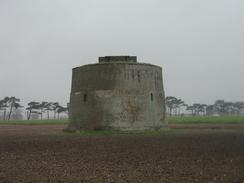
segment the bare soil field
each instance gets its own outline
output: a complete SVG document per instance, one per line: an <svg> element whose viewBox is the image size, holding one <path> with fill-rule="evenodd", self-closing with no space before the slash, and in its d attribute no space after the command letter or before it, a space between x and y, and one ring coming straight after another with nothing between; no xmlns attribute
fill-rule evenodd
<svg viewBox="0 0 244 183"><path fill-rule="evenodd" d="M18 126L14 125L0 125L0 182L83 182L92 182L96 183L109 182L134 182L157 183L161 182L170 183L177 182L181 183L200 182L206 183L213 182L220 182L239 183L244 182L244 129L243 125L230 126L226 125L217 125L213 126L209 125L170 125L171 129L166 130L159 134L134 134L100 135L82 136L78 134L70 134L62 132L64 125L40 125L30 126L22 125Z"/></svg>

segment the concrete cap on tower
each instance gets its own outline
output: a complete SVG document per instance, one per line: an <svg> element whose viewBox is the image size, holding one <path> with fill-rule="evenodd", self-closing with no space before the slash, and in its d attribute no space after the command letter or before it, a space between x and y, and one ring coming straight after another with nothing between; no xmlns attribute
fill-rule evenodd
<svg viewBox="0 0 244 183"><path fill-rule="evenodd" d="M99 57L99 63L112 62L131 62L136 63L137 61L137 57L135 56L106 56L104 57Z"/></svg>

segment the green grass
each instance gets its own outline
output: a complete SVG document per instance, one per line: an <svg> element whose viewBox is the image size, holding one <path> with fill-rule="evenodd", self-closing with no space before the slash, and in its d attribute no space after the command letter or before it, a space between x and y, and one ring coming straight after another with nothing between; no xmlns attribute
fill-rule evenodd
<svg viewBox="0 0 244 183"><path fill-rule="evenodd" d="M128 131L110 130L90 130L74 131L70 131L66 129L63 130L64 133L68 135L91 136L103 136L120 135L142 135L140 134L147 135L158 135L167 133L171 133L177 131L178 131L178 129L174 129L165 128L157 130L153 130L135 131Z"/></svg>
<svg viewBox="0 0 244 183"><path fill-rule="evenodd" d="M168 120L169 124L238 124L243 123L244 125L244 116L221 116L217 117L211 116L193 116L195 117L190 116L187 116L183 117L168 117ZM64 124L68 124L68 120L12 120L8 121L0 121L0 125L47 125L53 125ZM100 134L98 133L105 134L103 135L114 133L110 131L98 131L100 130L96 131L93 133ZM91 134L92 132L81 132L85 134L86 133Z"/></svg>
<svg viewBox="0 0 244 183"><path fill-rule="evenodd" d="M198 123L205 124L235 124L244 123L244 116L209 116L188 116L186 117L169 117L168 120L169 124L200 124Z"/></svg>
<svg viewBox="0 0 244 183"><path fill-rule="evenodd" d="M11 120L9 121L0 121L0 125L51 125L66 124L68 123L68 120Z"/></svg>

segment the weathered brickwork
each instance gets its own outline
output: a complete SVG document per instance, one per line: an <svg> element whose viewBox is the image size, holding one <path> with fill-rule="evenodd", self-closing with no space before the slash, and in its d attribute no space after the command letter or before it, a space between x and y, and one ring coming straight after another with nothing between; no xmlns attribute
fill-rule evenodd
<svg viewBox="0 0 244 183"><path fill-rule="evenodd" d="M72 87L70 99L70 122L68 128L76 130L89 129L107 129L130 130L136 130L155 129L163 127L166 123L165 116L165 98L164 93L161 67L149 64L137 63L136 57L122 56L114 56L110 57L99 57L99 63L81 66L73 69L72 83Z"/></svg>

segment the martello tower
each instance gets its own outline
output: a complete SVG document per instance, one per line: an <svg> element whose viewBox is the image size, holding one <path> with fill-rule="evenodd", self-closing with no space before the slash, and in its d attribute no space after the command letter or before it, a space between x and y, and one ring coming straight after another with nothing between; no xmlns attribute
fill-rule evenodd
<svg viewBox="0 0 244 183"><path fill-rule="evenodd" d="M144 63L137 63L137 56L106 56L104 57L99 57L99 63L86 65L79 67L73 69L72 82L72 88L70 98L70 122L68 128L73 130L92 129L108 129L131 130L158 129L166 125L165 116L165 97L164 93L161 67Z"/></svg>

